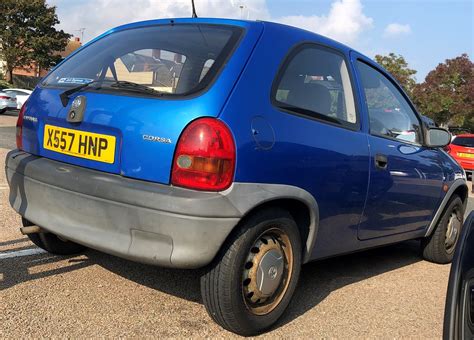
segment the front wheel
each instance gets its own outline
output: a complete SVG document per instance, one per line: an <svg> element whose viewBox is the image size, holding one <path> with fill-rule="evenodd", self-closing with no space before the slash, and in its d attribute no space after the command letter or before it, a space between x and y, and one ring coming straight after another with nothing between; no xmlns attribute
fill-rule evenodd
<svg viewBox="0 0 474 340"><path fill-rule="evenodd" d="M208 268L206 272L201 278L201 291L204 303L209 314L216 322L224 328L240 335L248 336L257 334L267 329L276 322L283 313L288 305L296 287L301 267L301 240L297 225L289 213L283 210L275 209L268 209L256 213L245 221L228 241L213 263Z"/></svg>
<svg viewBox="0 0 474 340"><path fill-rule="evenodd" d="M444 264L449 263L452 261L457 242L460 234L463 223L464 211L464 206L461 198L457 195L453 195L447 205L436 227L431 236L423 240L421 246L422 244L423 257L427 260L435 263Z"/></svg>

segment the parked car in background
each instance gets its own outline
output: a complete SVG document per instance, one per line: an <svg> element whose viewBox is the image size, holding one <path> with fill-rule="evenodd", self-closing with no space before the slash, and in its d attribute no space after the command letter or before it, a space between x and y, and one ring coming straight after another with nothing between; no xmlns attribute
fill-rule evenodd
<svg viewBox="0 0 474 340"><path fill-rule="evenodd" d="M454 136L454 137L449 145L445 148L448 153L459 163L469 176L471 176L474 169L474 134L462 134Z"/></svg>
<svg viewBox="0 0 474 340"><path fill-rule="evenodd" d="M17 103L16 96L13 94L5 92L7 91L2 90L1 92L0 90L0 115L8 110L18 109L17 108Z"/></svg>
<svg viewBox="0 0 474 340"><path fill-rule="evenodd" d="M20 111L17 126L17 149L8 153L6 164L10 204L23 217L22 231L38 246L54 254L72 254L89 247L139 262L175 268L202 268L201 295L209 315L222 327L242 335L254 335L271 327L284 312L295 292L302 263L412 239L420 239L423 258L438 263L450 263L457 243L468 193L463 169L441 149L451 141L447 130L427 126L397 82L374 61L346 46L311 32L271 22L198 18L157 20L125 25L112 30L78 50L43 79Z"/></svg>
<svg viewBox="0 0 474 340"><path fill-rule="evenodd" d="M474 339L474 212L471 212L463 226L451 269L446 300L444 321L443 340L469 340Z"/></svg>
<svg viewBox="0 0 474 340"><path fill-rule="evenodd" d="M32 92L31 90L23 89L11 88L7 88L9 89L5 89L2 91L8 94L12 94L16 96L17 104L17 109L21 109L22 105L24 104L31 94Z"/></svg>
<svg viewBox="0 0 474 340"><path fill-rule="evenodd" d="M449 133L450 131L453 136L453 137L457 135L464 134L472 134L472 133L471 129L465 127L461 127L451 126L449 128L448 126Z"/></svg>

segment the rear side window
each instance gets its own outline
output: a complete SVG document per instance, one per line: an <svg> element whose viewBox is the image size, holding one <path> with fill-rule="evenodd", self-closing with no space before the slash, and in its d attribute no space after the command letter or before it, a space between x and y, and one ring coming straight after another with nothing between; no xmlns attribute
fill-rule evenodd
<svg viewBox="0 0 474 340"><path fill-rule="evenodd" d="M366 103L368 111L370 124L370 133L374 135L395 139L412 143L421 144L422 140L422 136L421 125L415 113L398 88L393 85L391 81L380 72L374 68L358 60L357 65L361 78L365 94Z"/></svg>
<svg viewBox="0 0 474 340"><path fill-rule="evenodd" d="M329 49L310 44L303 44L290 54L275 81L272 93L273 102L278 107L287 111L305 115L347 127L354 128L358 127L358 122L350 78L346 63L342 55Z"/></svg>
<svg viewBox="0 0 474 340"><path fill-rule="evenodd" d="M452 140L452 144L459 146L468 147L473 147L474 149L474 138L468 137L455 137L453 141Z"/></svg>
<svg viewBox="0 0 474 340"><path fill-rule="evenodd" d="M242 33L242 29L237 27L224 25L190 24L176 24L172 25L162 25L134 28L116 32L108 35L87 46L58 67L42 82L42 86L65 87L71 87L95 81L106 80L126 81L140 84L170 95L185 95L196 92L205 88L211 83L235 47Z"/></svg>

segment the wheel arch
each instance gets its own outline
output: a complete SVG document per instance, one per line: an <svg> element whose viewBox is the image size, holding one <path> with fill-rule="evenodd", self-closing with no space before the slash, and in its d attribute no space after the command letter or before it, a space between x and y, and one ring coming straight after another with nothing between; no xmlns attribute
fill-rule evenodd
<svg viewBox="0 0 474 340"><path fill-rule="evenodd" d="M297 187L285 185L265 184L255 184L252 189L246 187L239 195L239 200L234 196L229 198L234 202L242 213L242 217L233 230L236 230L244 221L257 212L269 208L279 208L287 210L295 220L300 232L303 248L303 263L309 262L317 235L319 223L319 205L313 196L308 192L303 189ZM231 231L227 238L233 233ZM242 190L241 186L238 190Z"/></svg>
<svg viewBox="0 0 474 340"><path fill-rule="evenodd" d="M429 237L433 232L443 213L448 203L454 195L458 195L463 202L465 208L468 200L468 187L464 179L456 179L453 183L446 194L438 208L425 234L425 237Z"/></svg>

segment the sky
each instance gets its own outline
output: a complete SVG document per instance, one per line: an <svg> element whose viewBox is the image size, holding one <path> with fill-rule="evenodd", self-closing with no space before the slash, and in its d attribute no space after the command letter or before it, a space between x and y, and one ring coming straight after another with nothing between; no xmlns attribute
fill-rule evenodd
<svg viewBox="0 0 474 340"><path fill-rule="evenodd" d="M417 70L416 80L421 83L429 71L433 69L441 62L467 52L473 61L474 55L474 0L195 0L196 11L199 17L218 17L273 21L292 25L324 35L343 43L372 58L377 54L387 54L391 52L402 55L413 69ZM56 6L58 17L61 22L58 27L75 36L81 36L80 29L85 27L84 42L88 41L112 27L127 23L150 19L178 17L189 17L191 13L191 0L47 0L47 4Z"/></svg>

